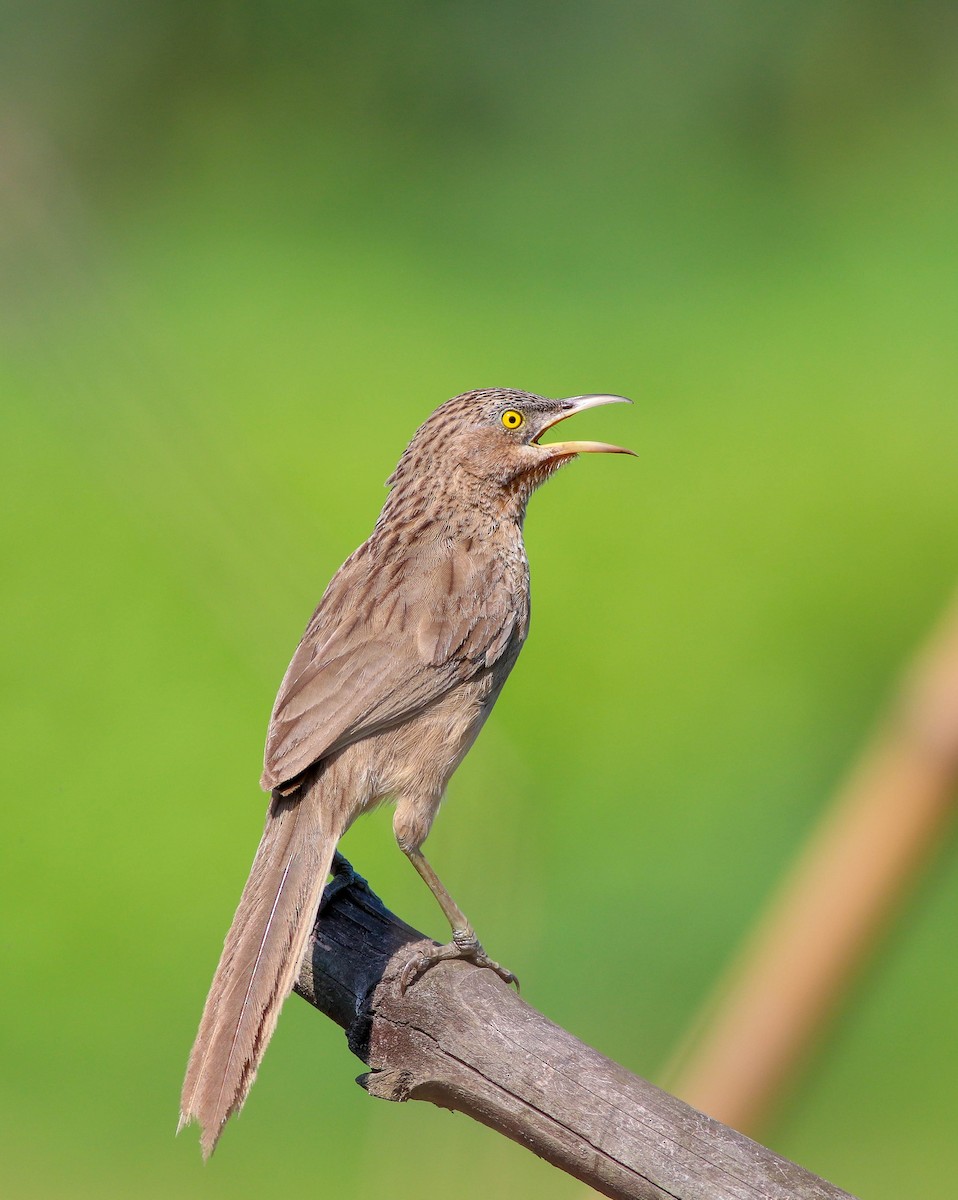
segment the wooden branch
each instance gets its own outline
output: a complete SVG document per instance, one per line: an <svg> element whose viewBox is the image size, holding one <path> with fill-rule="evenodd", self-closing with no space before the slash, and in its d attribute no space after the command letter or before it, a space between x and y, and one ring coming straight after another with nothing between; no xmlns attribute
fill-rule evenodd
<svg viewBox="0 0 958 1200"><path fill-rule="evenodd" d="M388 911L363 881L342 874L329 885L296 991L346 1030L350 1048L371 1070L358 1080L372 1096L395 1101L422 1100L466 1114L509 1137L609 1197L632 1200L849 1200L849 1194L698 1112L591 1049L533 1009L491 972L459 961L434 965L401 996L395 979L424 938Z"/></svg>
<svg viewBox="0 0 958 1200"><path fill-rule="evenodd" d="M915 879L940 844L954 815L958 777L958 598L907 671L895 701L852 774L815 831L691 1031L665 1076L669 1086L685 1099L736 1128L755 1132L814 1044L878 938L890 922Z"/></svg>

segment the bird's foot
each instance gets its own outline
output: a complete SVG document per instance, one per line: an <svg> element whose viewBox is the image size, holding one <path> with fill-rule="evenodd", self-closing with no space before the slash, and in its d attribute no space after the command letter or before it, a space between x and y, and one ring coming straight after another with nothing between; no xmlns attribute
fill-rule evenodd
<svg viewBox="0 0 958 1200"><path fill-rule="evenodd" d="M350 887L355 886L368 891L369 887L367 881L358 874L346 858L337 850L334 855L331 867L332 878L325 888L320 906L320 912L338 894Z"/></svg>
<svg viewBox="0 0 958 1200"><path fill-rule="evenodd" d="M464 959L480 967L491 969L507 984L514 984L519 991L519 982L514 974L489 957L471 928L454 931L450 942L417 953L404 967L399 978L400 993L404 993L411 984L430 967L441 961L456 959Z"/></svg>
<svg viewBox="0 0 958 1200"><path fill-rule="evenodd" d="M365 878L360 875L340 851L336 850L331 867L331 872L335 878L343 879L344 886L356 885L368 890L369 886Z"/></svg>

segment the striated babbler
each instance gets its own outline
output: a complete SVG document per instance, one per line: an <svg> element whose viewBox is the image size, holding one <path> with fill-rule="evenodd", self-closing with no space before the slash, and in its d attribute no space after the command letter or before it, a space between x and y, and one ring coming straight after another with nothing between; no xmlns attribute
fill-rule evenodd
<svg viewBox="0 0 958 1200"><path fill-rule="evenodd" d="M487 956L466 919L421 852L447 784L486 720L525 641L529 619L529 573L522 532L527 503L534 490L580 452L632 453L620 447L581 440L540 445L539 437L559 421L594 406L625 400L609 394L552 399L516 390L490 389L466 393L443 403L419 428L387 482L390 492L372 534L336 572L306 630L280 687L269 727L262 784L271 794L266 826L210 989L182 1091L180 1126L198 1120L204 1156L211 1154L226 1121L244 1103L285 999L295 983L338 842L355 818L387 799L395 800L394 832L399 845L433 892L453 930L452 942L415 957L402 973L403 988L434 961L460 956L514 979Z"/></svg>

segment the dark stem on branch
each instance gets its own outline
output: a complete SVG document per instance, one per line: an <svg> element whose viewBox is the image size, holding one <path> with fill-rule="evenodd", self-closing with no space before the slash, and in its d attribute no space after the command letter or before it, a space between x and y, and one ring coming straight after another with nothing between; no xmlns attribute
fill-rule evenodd
<svg viewBox="0 0 958 1200"><path fill-rule="evenodd" d="M532 1008L491 971L463 962L444 962L429 969L402 995L396 981L409 959L426 939L386 909L364 882L344 868L328 887L296 991L345 1029L351 1050L371 1069L358 1080L371 1095L392 1101L423 1100L466 1114L509 1137L605 1195L622 1200L848 1200L851 1195L693 1109L585 1045Z"/></svg>

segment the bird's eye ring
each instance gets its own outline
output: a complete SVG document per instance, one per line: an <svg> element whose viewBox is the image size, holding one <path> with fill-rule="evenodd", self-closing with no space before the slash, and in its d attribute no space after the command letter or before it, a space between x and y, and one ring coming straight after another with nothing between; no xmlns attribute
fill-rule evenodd
<svg viewBox="0 0 958 1200"><path fill-rule="evenodd" d="M504 427L510 430L514 430L520 427L524 421L522 414L512 408L502 413L501 420Z"/></svg>

